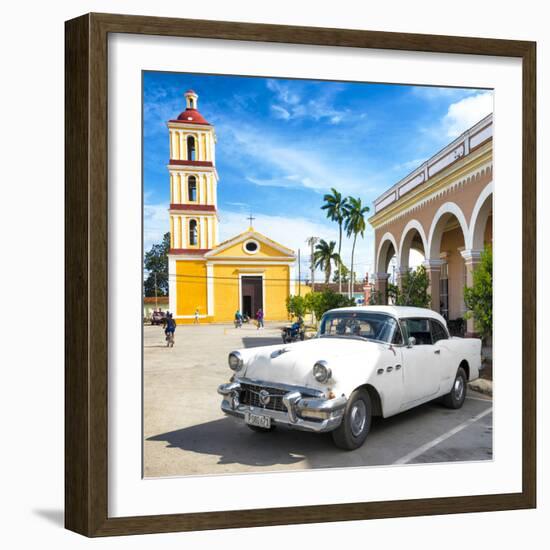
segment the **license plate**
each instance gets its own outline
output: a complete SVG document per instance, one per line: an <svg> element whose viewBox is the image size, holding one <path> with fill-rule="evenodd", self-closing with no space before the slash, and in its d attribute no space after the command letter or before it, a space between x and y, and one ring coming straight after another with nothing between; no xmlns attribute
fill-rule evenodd
<svg viewBox="0 0 550 550"><path fill-rule="evenodd" d="M245 415L245 422L250 425L257 426L263 428L269 429L271 426L271 418L268 416L254 414L246 410Z"/></svg>

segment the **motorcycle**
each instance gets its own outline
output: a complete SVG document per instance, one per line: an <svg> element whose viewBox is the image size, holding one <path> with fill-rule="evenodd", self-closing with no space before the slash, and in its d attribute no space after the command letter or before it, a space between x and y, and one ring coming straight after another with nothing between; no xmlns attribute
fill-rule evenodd
<svg viewBox="0 0 550 550"><path fill-rule="evenodd" d="M247 323L251 320L250 319L246 314L242 314L239 318L235 318L234 320L234 324L235 328L241 328L243 324L243 323Z"/></svg>
<svg viewBox="0 0 550 550"><path fill-rule="evenodd" d="M299 341L303 341L305 338L305 329L303 324L297 322L282 328L282 339L285 344Z"/></svg>

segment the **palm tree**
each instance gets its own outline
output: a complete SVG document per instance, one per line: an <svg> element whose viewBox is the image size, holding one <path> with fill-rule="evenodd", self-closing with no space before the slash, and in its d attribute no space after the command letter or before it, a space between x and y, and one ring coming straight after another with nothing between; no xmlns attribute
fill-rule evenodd
<svg viewBox="0 0 550 550"><path fill-rule="evenodd" d="M344 212L348 198L342 198L342 194L334 188L331 188L332 194L325 194L323 198L325 202L321 208L322 209L327 211L327 217L333 221L337 221L339 228L338 257L341 258L342 232L342 226L344 219ZM342 292L341 269L340 262L338 262L339 286L339 292Z"/></svg>
<svg viewBox="0 0 550 550"><path fill-rule="evenodd" d="M353 236L353 240L351 260L351 266L349 282L349 296L351 297L354 286L354 254L357 238L359 234L363 239L366 226L365 216L370 210L368 206L363 206L360 198L348 197L344 209L344 221L347 237Z"/></svg>
<svg viewBox="0 0 550 550"><path fill-rule="evenodd" d="M336 242L331 240L328 244L324 239L320 239L318 244L316 245L314 255L315 266L325 271L325 284L329 283L332 267L332 263L339 265L340 261L340 256L335 250Z"/></svg>

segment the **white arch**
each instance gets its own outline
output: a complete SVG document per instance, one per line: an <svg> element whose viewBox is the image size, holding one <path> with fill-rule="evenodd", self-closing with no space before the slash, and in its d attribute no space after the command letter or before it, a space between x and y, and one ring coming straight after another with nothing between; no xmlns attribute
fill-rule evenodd
<svg viewBox="0 0 550 550"><path fill-rule="evenodd" d="M404 246L407 235L412 229L416 229L420 235L424 249L424 255L426 256L428 252L428 248L427 241L424 229L421 223L415 219L408 222L403 230L401 234L401 239L399 247L399 267L402 268L408 267L409 259L408 254L410 251L410 245L407 251L407 257L405 258L402 257L404 253Z"/></svg>
<svg viewBox="0 0 550 550"><path fill-rule="evenodd" d="M469 239L467 248L472 249L481 250L483 247L484 228L479 227L478 230L481 231L481 241L479 241L479 234L476 236L476 225L480 215L485 217L483 225L484 227L488 216L487 207L483 208L487 199L493 192L493 182L491 181L482 191L479 196L472 212L469 229ZM492 204L490 204L491 209L492 211Z"/></svg>
<svg viewBox="0 0 550 550"><path fill-rule="evenodd" d="M389 241L393 246L395 251L396 257L400 258L399 257L399 250L397 246L396 241L392 233L386 232L380 241L378 248L376 259L376 273L380 272L380 255L383 247L385 243Z"/></svg>
<svg viewBox="0 0 550 550"><path fill-rule="evenodd" d="M465 245L470 242L469 231L467 222L463 213L459 206L455 203L451 202L447 202L440 207L434 216L431 226L428 239L428 252L425 259L439 259L439 249L441 242L442 231L438 232L437 236L435 233L438 228L438 225L442 217L447 214L452 214L457 218L462 230ZM433 250L435 244L434 239L438 241L437 246L437 250Z"/></svg>

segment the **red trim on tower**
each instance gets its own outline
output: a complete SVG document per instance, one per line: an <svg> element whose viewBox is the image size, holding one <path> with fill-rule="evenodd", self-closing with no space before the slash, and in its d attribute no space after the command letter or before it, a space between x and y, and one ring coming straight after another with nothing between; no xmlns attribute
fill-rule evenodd
<svg viewBox="0 0 550 550"><path fill-rule="evenodd" d="M214 205L194 204L182 204L170 203L170 210L181 210L204 211L216 211L216 207Z"/></svg>
<svg viewBox="0 0 550 550"><path fill-rule="evenodd" d="M169 250L169 254L179 254L198 255L202 255L210 251L212 249L199 249L195 248L179 249L170 248Z"/></svg>
<svg viewBox="0 0 550 550"><path fill-rule="evenodd" d="M212 167L213 163L210 161L187 160L182 160L170 159L169 164L172 165L176 165L197 166Z"/></svg>

